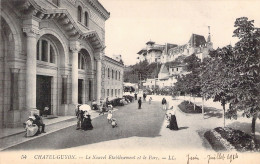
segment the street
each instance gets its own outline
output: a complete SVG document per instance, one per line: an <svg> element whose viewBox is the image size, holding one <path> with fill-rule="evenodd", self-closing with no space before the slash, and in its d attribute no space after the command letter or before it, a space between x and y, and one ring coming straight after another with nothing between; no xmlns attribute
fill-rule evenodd
<svg viewBox="0 0 260 164"><path fill-rule="evenodd" d="M117 119L118 127L114 128L107 122L106 114L96 118L92 120L92 122L94 129L90 131L84 131L76 130L76 125L69 127L47 135L15 146L6 150L14 150L53 149L58 149L71 148L90 144L113 140L119 140L117 139L127 138L135 136L140 137L147 137L149 138L158 137L163 123L164 119L165 112L159 107L161 107L159 102L153 102L152 104L148 104L148 102L143 103L142 109L138 110L137 107L137 101L130 104L122 107L118 107L118 111L114 112L114 117Z"/></svg>

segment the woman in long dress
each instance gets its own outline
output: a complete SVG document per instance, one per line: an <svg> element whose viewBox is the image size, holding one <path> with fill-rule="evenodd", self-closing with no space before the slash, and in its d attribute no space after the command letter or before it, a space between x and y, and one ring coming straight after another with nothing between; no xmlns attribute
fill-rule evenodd
<svg viewBox="0 0 260 164"><path fill-rule="evenodd" d="M113 114L112 108L110 108L108 112L107 119L110 124Z"/></svg>
<svg viewBox="0 0 260 164"><path fill-rule="evenodd" d="M178 126L175 114L176 113L174 109L172 109L172 111L170 113L170 125L169 126L170 130L178 130Z"/></svg>
<svg viewBox="0 0 260 164"><path fill-rule="evenodd" d="M85 110L84 114L82 126L82 130L86 130L84 131L88 130L92 130L93 128L93 126L91 122L92 121L88 112L86 111Z"/></svg>
<svg viewBox="0 0 260 164"><path fill-rule="evenodd" d="M26 137L30 137L36 135L36 134L38 130L38 126L35 124L33 124L33 120L36 119L34 117L30 116L28 120L26 121L25 125L26 133Z"/></svg>

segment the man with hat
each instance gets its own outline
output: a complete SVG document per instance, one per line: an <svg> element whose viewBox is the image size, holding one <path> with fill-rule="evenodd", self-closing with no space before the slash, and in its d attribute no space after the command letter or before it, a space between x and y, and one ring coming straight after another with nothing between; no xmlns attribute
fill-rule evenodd
<svg viewBox="0 0 260 164"><path fill-rule="evenodd" d="M34 124L35 124L39 127L38 130L37 134L43 133L47 133L45 131L45 124L43 122L42 117L36 114L34 114L35 120L34 119ZM40 128L41 126L41 130L40 132Z"/></svg>

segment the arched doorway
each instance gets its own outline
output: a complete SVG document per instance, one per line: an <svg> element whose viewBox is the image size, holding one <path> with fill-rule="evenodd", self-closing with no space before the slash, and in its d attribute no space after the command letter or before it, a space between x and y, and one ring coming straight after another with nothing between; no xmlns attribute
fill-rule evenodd
<svg viewBox="0 0 260 164"><path fill-rule="evenodd" d="M40 109L40 114L47 115L59 115L59 77L60 79L59 72L59 68L64 65L64 53L64 49L60 41L53 35L49 34L45 34L40 37L37 42L37 66L36 89L36 106L39 111Z"/></svg>
<svg viewBox="0 0 260 164"><path fill-rule="evenodd" d="M0 128L7 127L12 127L17 126L20 120L19 111L19 97L18 88L19 90L18 80L19 76L17 71L15 74L14 67L14 62L11 63L12 59L14 59L15 55L15 50L16 52L18 47L15 46L14 33L13 29L11 29L11 25L8 24L11 22L6 21L4 17L0 17L1 24L0 31L0 94ZM17 115L13 114L17 112ZM15 69L18 70L20 69Z"/></svg>
<svg viewBox="0 0 260 164"><path fill-rule="evenodd" d="M93 85L92 80L94 79L91 77L92 71L93 73L92 66L92 62L91 57L89 53L86 49L81 49L78 54L78 67L79 71L78 88L78 103L81 104L85 103L92 100L93 98Z"/></svg>

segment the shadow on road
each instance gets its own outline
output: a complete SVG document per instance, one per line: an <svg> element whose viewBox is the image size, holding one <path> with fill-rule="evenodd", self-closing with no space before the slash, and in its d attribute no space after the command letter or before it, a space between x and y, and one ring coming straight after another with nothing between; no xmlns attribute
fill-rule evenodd
<svg viewBox="0 0 260 164"><path fill-rule="evenodd" d="M179 127L179 131L180 130L188 129L190 127Z"/></svg>
<svg viewBox="0 0 260 164"><path fill-rule="evenodd" d="M205 109L204 118L207 119L212 118L210 117L222 118L223 116L223 114L221 110L219 109L218 109L211 107L206 107Z"/></svg>

